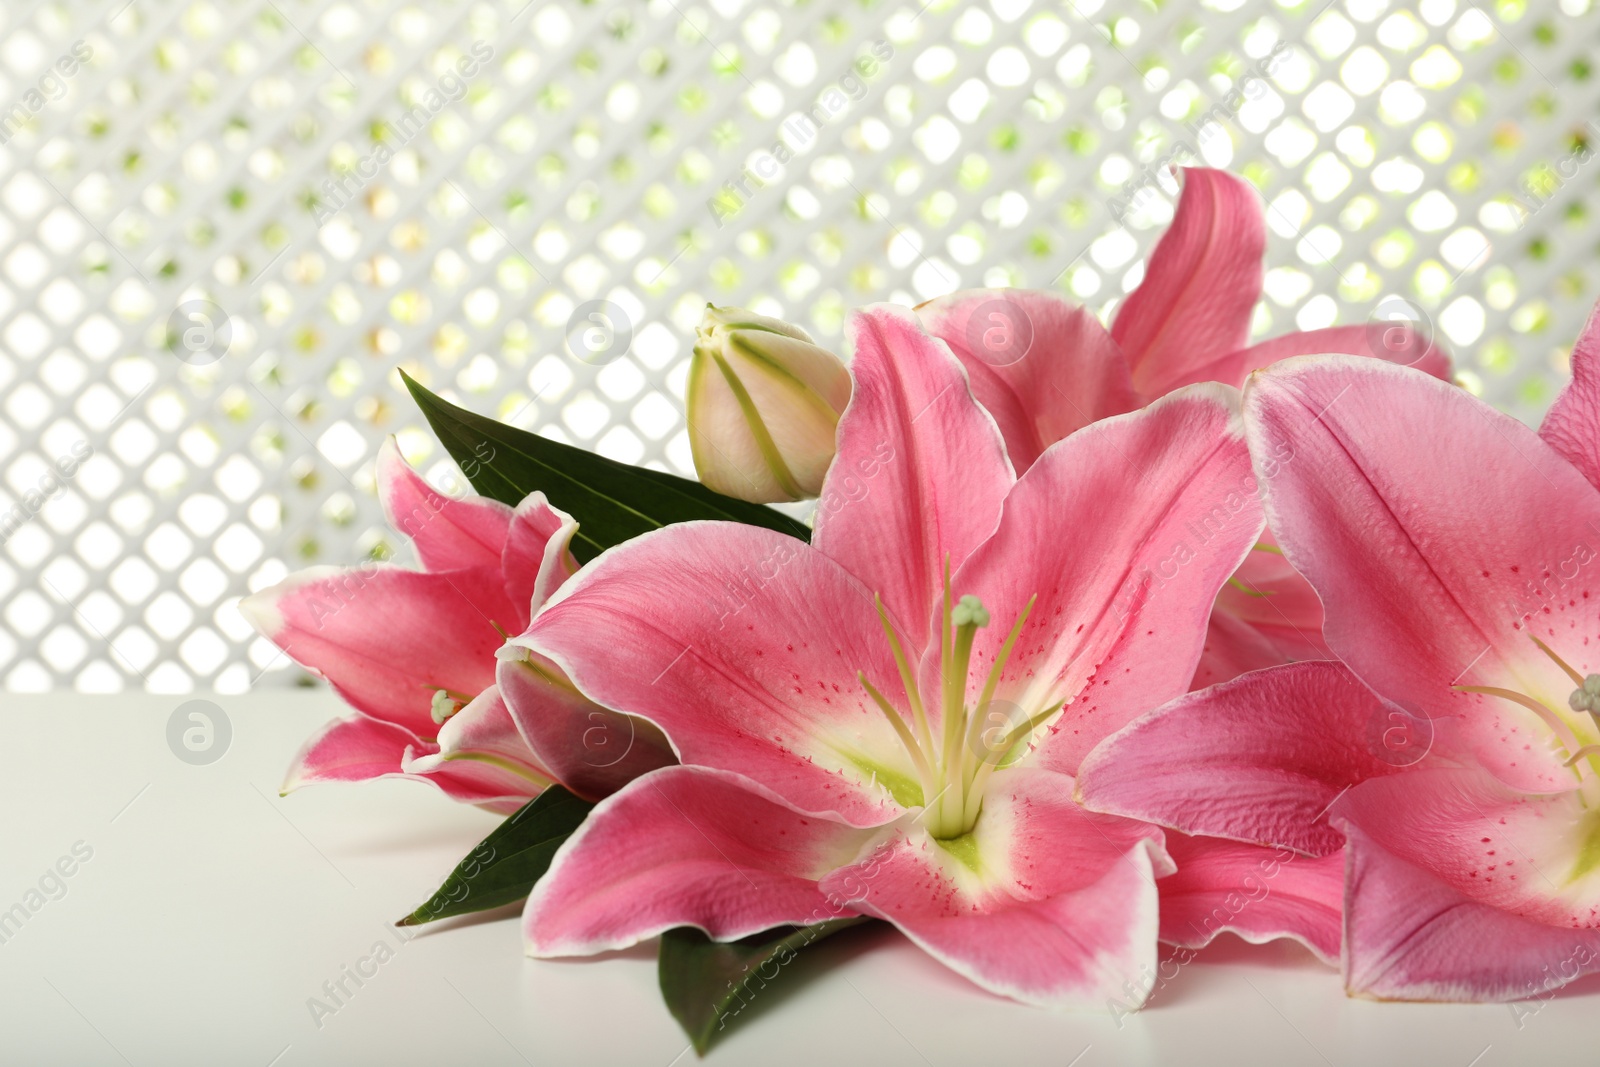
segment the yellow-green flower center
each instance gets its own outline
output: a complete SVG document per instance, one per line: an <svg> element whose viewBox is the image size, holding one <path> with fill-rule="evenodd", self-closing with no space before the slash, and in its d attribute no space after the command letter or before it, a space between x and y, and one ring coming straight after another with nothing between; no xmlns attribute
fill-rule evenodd
<svg viewBox="0 0 1600 1067"><path fill-rule="evenodd" d="M1037 598L1029 598L996 655L976 704L967 704L966 693L975 631L990 624L990 614L975 596L963 596L953 605L947 560L945 571L940 648L940 736L935 740L916 680L899 638L880 599L876 600L880 621L899 670L909 715L904 715L859 671L858 679L889 722L907 752L921 786L926 827L932 837L945 841L969 833L976 824L990 777L1023 738L1028 737L1066 702L1057 702L1031 715L995 716L993 698L1006 663Z"/></svg>

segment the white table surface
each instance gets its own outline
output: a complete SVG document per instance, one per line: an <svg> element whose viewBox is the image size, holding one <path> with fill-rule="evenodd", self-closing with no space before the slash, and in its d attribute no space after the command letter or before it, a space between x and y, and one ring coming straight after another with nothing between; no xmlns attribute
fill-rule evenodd
<svg viewBox="0 0 1600 1067"><path fill-rule="evenodd" d="M653 945L595 960L547 962L524 957L514 908L426 927L407 942L393 927L496 822L494 816L451 803L427 786L401 781L313 787L280 800L276 791L298 742L339 707L325 691L206 696L227 711L234 733L226 755L208 766L186 765L167 748L167 719L189 696L0 696L7 758L0 779L0 912L17 902L80 840L94 853L0 950L0 1065L198 1065L419 1064L477 1067L528 1064L687 1066L696 1058L656 991ZM1188 965L1136 1015L1059 1014L1026 1008L981 992L884 929L818 945L808 979L741 1025L708 1055L709 1064L991 1064L1217 1064L1592 1065L1600 1061L1600 984L1590 979L1536 1007L1404 1005L1347 1000L1336 975L1293 944L1253 948L1229 937ZM316 1022L306 1002L382 940L395 952L335 1013Z"/></svg>

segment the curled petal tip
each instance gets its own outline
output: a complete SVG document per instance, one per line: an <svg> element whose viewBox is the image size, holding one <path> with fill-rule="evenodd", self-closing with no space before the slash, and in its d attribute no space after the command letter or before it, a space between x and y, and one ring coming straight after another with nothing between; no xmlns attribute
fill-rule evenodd
<svg viewBox="0 0 1600 1067"><path fill-rule="evenodd" d="M275 605L277 599L268 589L242 598L237 605L237 612L259 633L267 637L283 628L283 620Z"/></svg>

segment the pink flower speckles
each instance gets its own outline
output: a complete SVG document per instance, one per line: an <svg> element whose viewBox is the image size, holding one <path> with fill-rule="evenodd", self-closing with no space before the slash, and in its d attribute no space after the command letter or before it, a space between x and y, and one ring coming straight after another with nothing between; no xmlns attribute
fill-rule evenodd
<svg viewBox="0 0 1600 1067"><path fill-rule="evenodd" d="M579 955L631 944L673 926L695 925L724 940L782 924L860 913L886 918L941 961L988 989L1032 1003L1102 1002L1153 964L1157 931L1156 877L1172 870L1157 830L1139 822L1087 812L1072 796L1078 763L1106 735L1189 686L1213 595L1259 535L1261 517L1250 479L1231 389L1210 384L1183 389L1142 411L1099 422L1042 451L1018 480L995 422L974 400L958 361L907 313L879 306L853 318L855 384L811 545L745 525L682 523L610 550L554 596L518 643L557 664L595 701L655 722L686 764L644 776L601 804L562 849L524 912L532 954ZM1151 586L1148 569L1231 492L1238 506L1167 578ZM840 504L828 490L847 477L865 488Z"/></svg>
<svg viewBox="0 0 1600 1067"><path fill-rule="evenodd" d="M1376 361L1309 356L1263 372L1246 390L1245 413L1253 453L1291 456L1268 481L1267 513L1289 559L1315 587L1327 608L1326 640L1345 662L1275 667L1186 698L1137 723L1100 750L1082 775L1085 796L1097 806L1198 832L1282 844L1319 856L1345 848L1344 971L1352 994L1404 999L1505 1000L1531 996L1600 966L1600 702L1600 596L1600 382L1600 326L1593 317L1573 352L1574 382L1556 403L1539 435L1445 383ZM1411 724L1422 740L1413 757L1398 760L1383 747L1389 723ZM1163 782L1159 795L1140 785L1153 774Z"/></svg>

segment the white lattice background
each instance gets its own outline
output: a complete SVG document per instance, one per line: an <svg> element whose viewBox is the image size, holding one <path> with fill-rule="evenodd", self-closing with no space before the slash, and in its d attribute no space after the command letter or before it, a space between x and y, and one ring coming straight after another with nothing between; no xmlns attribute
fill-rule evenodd
<svg viewBox="0 0 1600 1067"><path fill-rule="evenodd" d="M381 0L13 2L0 18L0 500L12 511L0 564L0 678L7 689L239 689L300 674L251 633L233 608L239 597L313 561L346 562L395 546L372 493L371 458L387 433L441 486L461 484L400 388L396 367L461 403L620 459L690 472L681 398L689 336L705 301L745 304L837 341L846 308L878 299L909 303L979 284L1055 287L1105 312L1134 283L1170 209L1170 180L1121 226L1109 203L1181 141L1260 187L1273 232L1258 334L1366 320L1385 296L1407 296L1459 355L1462 383L1531 422L1562 381L1568 347L1600 287L1600 166L1575 149L1600 131L1600 17L1586 0L1264 2L1260 0L991 0L894 0L398 3ZM708 202L843 79L845 105L770 183L712 209ZM592 298L613 301L633 327L628 352L599 366L572 357L564 336L572 310ZM1228 94L1281 41L1288 44L1264 94ZM191 300L224 309L209 342L184 343ZM46 464L93 450L59 490ZM880 40L893 52L855 82L844 80Z"/></svg>

